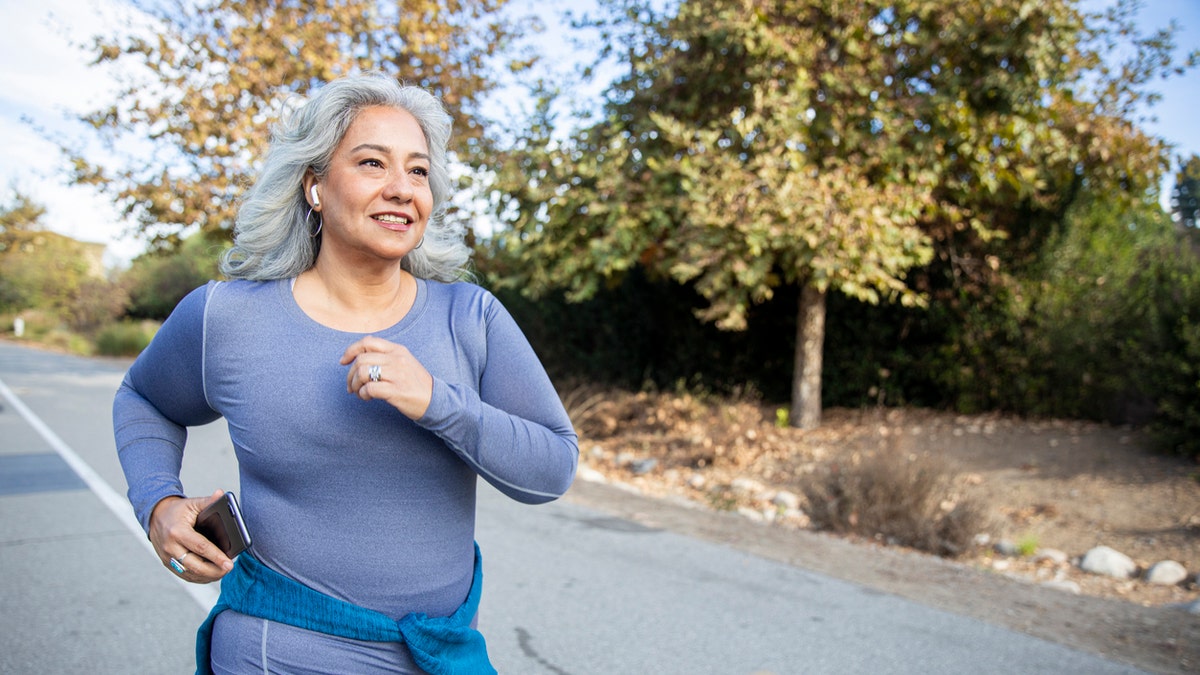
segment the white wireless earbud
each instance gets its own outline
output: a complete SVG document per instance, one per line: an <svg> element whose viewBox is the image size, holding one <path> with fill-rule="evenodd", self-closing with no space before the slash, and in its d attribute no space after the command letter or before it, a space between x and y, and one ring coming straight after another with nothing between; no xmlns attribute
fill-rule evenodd
<svg viewBox="0 0 1200 675"><path fill-rule="evenodd" d="M313 201L313 207L320 207L320 201L316 185L314 184L311 188L310 193L312 197Z"/></svg>

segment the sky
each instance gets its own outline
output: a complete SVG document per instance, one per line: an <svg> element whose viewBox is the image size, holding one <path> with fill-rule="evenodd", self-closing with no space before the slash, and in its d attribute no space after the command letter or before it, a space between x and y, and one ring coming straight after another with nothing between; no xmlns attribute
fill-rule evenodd
<svg viewBox="0 0 1200 675"><path fill-rule="evenodd" d="M9 204L13 187L48 209L43 223L52 230L81 240L108 244L107 264L121 266L145 249L145 243L132 236L112 203L89 188L69 186L62 168L62 157L55 144L45 139L45 133L64 134L83 143L93 136L71 119L111 101L115 87L102 71L88 66L88 54L77 46L121 19L118 0L0 0L0 79L0 138L4 139L0 160L0 203ZM1193 69L1186 78L1177 78L1159 89L1165 98L1151 111L1158 119L1144 125L1147 131L1177 146L1174 155L1200 154L1200 73ZM1180 25L1176 38L1178 54L1200 47L1200 0L1144 0L1137 22L1143 32L1166 26L1173 18ZM529 0L541 8L561 7L563 3ZM1087 0L1088 7L1108 0Z"/></svg>

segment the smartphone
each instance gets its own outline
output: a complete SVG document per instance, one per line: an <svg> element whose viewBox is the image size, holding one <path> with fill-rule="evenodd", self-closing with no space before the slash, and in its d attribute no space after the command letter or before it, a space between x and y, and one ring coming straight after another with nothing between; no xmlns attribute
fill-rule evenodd
<svg viewBox="0 0 1200 675"><path fill-rule="evenodd" d="M221 498L201 512L194 528L215 544L231 559L247 549L251 544L251 539L241 514L235 495L231 492L225 492Z"/></svg>

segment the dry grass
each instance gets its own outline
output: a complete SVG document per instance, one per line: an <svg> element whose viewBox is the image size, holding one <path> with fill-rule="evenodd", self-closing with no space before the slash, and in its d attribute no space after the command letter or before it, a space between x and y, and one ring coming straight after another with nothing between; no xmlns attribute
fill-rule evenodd
<svg viewBox="0 0 1200 675"><path fill-rule="evenodd" d="M801 486L808 503L807 511L814 528L884 540L890 544L906 546L943 556L957 556L969 550L973 543L975 535L988 529L985 508L967 498L953 492L953 472L942 462L928 456L881 450L849 465L832 464L810 476Z"/></svg>
<svg viewBox="0 0 1200 675"><path fill-rule="evenodd" d="M563 400L592 463L645 487L659 479L678 484L678 488L718 509L765 513L777 507L772 498L783 488L800 492L802 514L792 520L813 528L867 537L944 556L959 556L969 551L978 534L991 532L984 507L955 492L955 473L941 461L889 445L850 454L849 461L830 458L821 446L861 445L844 434L829 431L809 433L774 425L770 409L751 396L720 398L692 392L625 392L579 384L564 389ZM805 442L823 438L815 447Z"/></svg>

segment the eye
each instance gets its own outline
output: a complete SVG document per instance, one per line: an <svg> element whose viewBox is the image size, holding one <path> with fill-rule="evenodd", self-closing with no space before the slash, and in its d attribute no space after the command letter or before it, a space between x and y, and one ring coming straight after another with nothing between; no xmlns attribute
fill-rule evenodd
<svg viewBox="0 0 1200 675"><path fill-rule="evenodd" d="M422 177L429 177L429 169L422 167L417 167L412 170L412 173Z"/></svg>
<svg viewBox="0 0 1200 675"><path fill-rule="evenodd" d="M373 159L367 159L360 162L360 166L367 166L375 168L382 168L383 164L380 160L371 158Z"/></svg>

